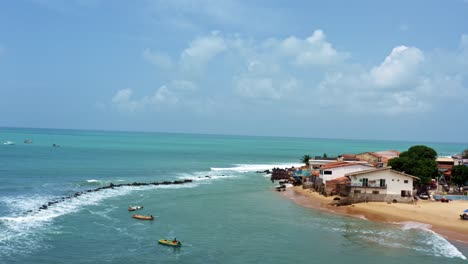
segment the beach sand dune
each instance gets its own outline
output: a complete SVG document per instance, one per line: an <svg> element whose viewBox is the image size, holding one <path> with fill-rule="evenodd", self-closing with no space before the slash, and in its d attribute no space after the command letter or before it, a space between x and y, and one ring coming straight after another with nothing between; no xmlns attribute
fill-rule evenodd
<svg viewBox="0 0 468 264"><path fill-rule="evenodd" d="M468 209L468 201L452 201L448 203L443 203L435 201L421 200L414 204L376 202L360 203L349 206L333 206L333 197L325 197L313 191L299 187L289 188L284 194L287 198L291 199L300 205L305 207L325 210L344 215L361 218L365 218L372 221L395 223L408 221L424 223L432 226L432 230L450 239L468 243L468 221L460 220L460 215L464 210Z"/></svg>

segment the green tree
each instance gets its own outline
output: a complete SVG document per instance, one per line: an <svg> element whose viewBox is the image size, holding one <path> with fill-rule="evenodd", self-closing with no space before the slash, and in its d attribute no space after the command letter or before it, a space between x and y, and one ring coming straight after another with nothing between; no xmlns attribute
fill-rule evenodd
<svg viewBox="0 0 468 264"><path fill-rule="evenodd" d="M464 186L464 185L468 179L468 167L463 165L457 165L452 168L452 181L455 185L459 187Z"/></svg>
<svg viewBox="0 0 468 264"><path fill-rule="evenodd" d="M301 160L302 163L306 163L304 164L308 166L310 165L310 161L311 157L310 155L304 155Z"/></svg>
<svg viewBox="0 0 468 264"><path fill-rule="evenodd" d="M407 151L402 152L399 157L391 159L387 164L395 170L419 177L421 180L421 184L427 184L434 178L438 176L438 171L437 164L435 160L437 153L434 149L423 145L411 146Z"/></svg>
<svg viewBox="0 0 468 264"><path fill-rule="evenodd" d="M468 158L468 149L465 149L462 153L462 158Z"/></svg>

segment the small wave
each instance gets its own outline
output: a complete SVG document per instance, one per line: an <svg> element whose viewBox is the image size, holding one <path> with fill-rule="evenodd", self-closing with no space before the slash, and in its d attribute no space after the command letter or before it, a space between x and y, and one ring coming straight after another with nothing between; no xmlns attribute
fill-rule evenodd
<svg viewBox="0 0 468 264"><path fill-rule="evenodd" d="M181 174L178 178L179 179L183 180L184 179L190 179L194 181L194 182L205 181L218 180L222 179L237 178L238 176L230 174L225 174L219 175L219 173L215 174L214 173L210 171L211 172L204 172L186 173Z"/></svg>
<svg viewBox="0 0 468 264"><path fill-rule="evenodd" d="M93 183L98 182L100 181L93 179L89 179L91 180L85 180L89 183Z"/></svg>
<svg viewBox="0 0 468 264"><path fill-rule="evenodd" d="M234 167L220 168L211 168L212 171L234 171L242 173L248 172L252 172L270 170L274 168L284 168L299 167L303 165L304 164L294 163L284 163L282 164L237 164L236 163Z"/></svg>
<svg viewBox="0 0 468 264"><path fill-rule="evenodd" d="M405 222L399 222L396 224L402 225L402 229L404 230L417 229L426 230L430 230L430 229L432 226L428 224L417 222L407 221L403 221Z"/></svg>

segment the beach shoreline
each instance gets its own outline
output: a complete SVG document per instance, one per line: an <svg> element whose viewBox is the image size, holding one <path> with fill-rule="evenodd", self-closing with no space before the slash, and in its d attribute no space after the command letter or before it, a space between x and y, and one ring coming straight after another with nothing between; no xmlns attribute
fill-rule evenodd
<svg viewBox="0 0 468 264"><path fill-rule="evenodd" d="M426 200L421 200L415 204L375 202L363 203L359 203L348 206L336 206L332 205L334 197L326 197L316 192L309 189L303 189L302 186L288 188L282 194L287 198L304 207L309 208L317 209L344 216L369 220L370 221L395 224L396 223L403 224L406 222L415 222L429 225L431 230L441 235L447 239L464 244L468 247L468 221L464 221L460 220L459 216L462 211L468 208L468 201L452 201L448 203L444 203Z"/></svg>

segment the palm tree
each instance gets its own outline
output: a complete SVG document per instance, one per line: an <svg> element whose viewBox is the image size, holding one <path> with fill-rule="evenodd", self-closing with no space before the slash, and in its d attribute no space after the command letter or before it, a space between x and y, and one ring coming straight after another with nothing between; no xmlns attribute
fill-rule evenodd
<svg viewBox="0 0 468 264"><path fill-rule="evenodd" d="M305 163L308 167L310 165L309 160L310 162L311 156L309 155L304 155L301 160L301 162Z"/></svg>

